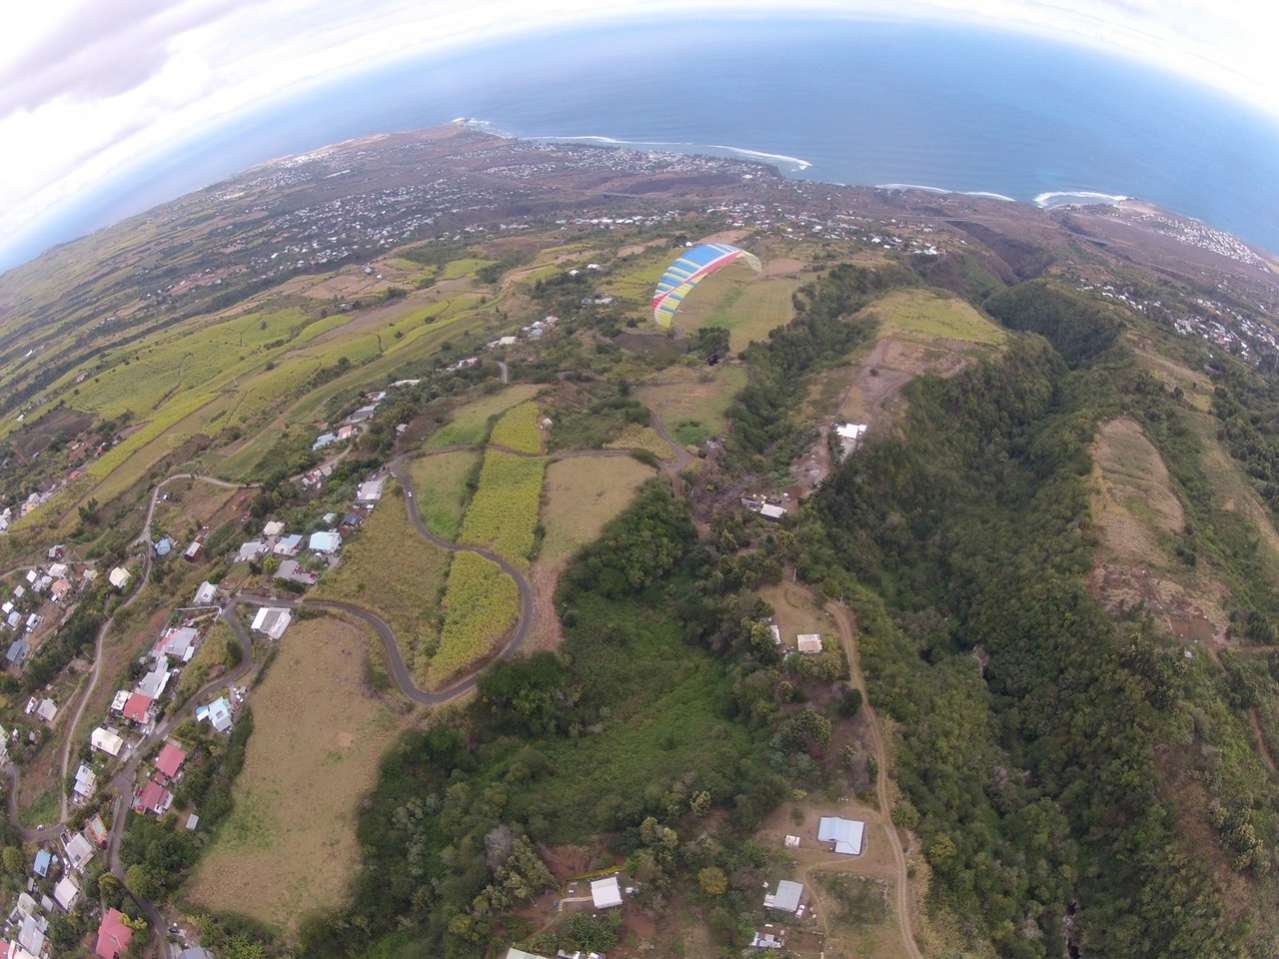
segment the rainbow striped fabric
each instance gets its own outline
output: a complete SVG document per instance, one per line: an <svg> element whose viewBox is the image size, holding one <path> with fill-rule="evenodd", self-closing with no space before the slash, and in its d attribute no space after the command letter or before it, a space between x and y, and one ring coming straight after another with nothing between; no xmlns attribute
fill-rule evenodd
<svg viewBox="0 0 1279 959"><path fill-rule="evenodd" d="M651 304L655 323L664 328L669 328L683 299L702 279L738 259L743 259L757 272L761 270L761 264L756 256L739 248L725 244L710 243L696 246L685 251L671 264L658 282Z"/></svg>

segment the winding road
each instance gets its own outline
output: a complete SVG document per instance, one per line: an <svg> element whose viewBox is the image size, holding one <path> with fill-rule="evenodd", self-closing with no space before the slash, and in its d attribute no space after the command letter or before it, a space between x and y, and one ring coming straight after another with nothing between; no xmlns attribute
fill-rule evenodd
<svg viewBox="0 0 1279 959"><path fill-rule="evenodd" d="M391 677L400 693L414 703L434 707L444 705L473 690L484 664L513 655L529 636L536 612L534 590L525 573L504 557L484 547L454 543L433 533L421 518L411 477L405 467L404 454L387 463L387 472L398 482L403 492L407 518L419 535L438 548L451 553L472 553L497 565L517 586L519 602L518 618L494 656L443 689L431 691L418 688L404 659L392 628L379 615L356 604L338 600L281 598L245 592L230 595L219 611L242 649L239 665L202 686L187 701L197 701L250 675L261 664L254 661L252 635L238 614L240 606L326 609L353 617L370 627L382 643ZM153 488L141 533L130 545L142 547L142 573L130 595L99 628L95 642L94 665L66 731L61 760L62 782L67 782L76 733L103 672L103 644L118 615L139 599L150 579L152 567L151 537L153 520L162 489L173 481L192 480L235 490L255 487L259 484L239 484L200 474L182 473L166 477ZM176 709L137 744L108 784L115 796L106 855L110 872L124 883L126 871L121 855L121 843L131 808L134 786L143 759L155 744L167 738L187 714L185 708ZM70 818L67 792L63 791L59 821L39 828L19 828L25 842L44 842L59 838ZM653 426L675 452L677 458L662 465L675 483L692 456L671 437L655 417ZM165 928L164 917L154 903L130 891L149 924L153 935L159 937ZM633 454L626 449L564 451L546 456L548 462L583 457L625 457ZM19 769L11 764L7 772L10 780L8 810L11 823L17 826ZM521 456L541 456L494 444L486 447ZM424 455L435 455L478 447L458 446L433 450Z"/></svg>

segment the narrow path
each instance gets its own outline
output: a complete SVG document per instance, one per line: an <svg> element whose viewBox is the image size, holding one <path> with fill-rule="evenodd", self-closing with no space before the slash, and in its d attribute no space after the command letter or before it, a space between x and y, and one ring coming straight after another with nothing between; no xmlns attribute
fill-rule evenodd
<svg viewBox="0 0 1279 959"><path fill-rule="evenodd" d="M848 660L852 684L862 695L862 710L866 718L878 767L876 790L882 821L892 850L897 872L896 889L898 926L908 955L913 959L923 959L914 937L909 878L905 856L896 827L892 822L888 779L889 763L882 728L870 700L860 663L851 614L847 607L832 601L827 604L826 611L832 616L840 635L840 640Z"/></svg>

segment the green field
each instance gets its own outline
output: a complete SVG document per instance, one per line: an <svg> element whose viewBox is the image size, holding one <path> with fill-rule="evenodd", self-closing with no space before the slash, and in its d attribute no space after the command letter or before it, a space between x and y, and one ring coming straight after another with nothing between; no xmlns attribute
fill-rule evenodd
<svg viewBox="0 0 1279 959"><path fill-rule="evenodd" d="M545 503L541 522L547 531L538 560L553 563L561 562L598 537L605 524L623 511L630 503L639 487L654 474L654 470L629 456L562 460L551 464L545 472Z"/></svg>
<svg viewBox="0 0 1279 959"><path fill-rule="evenodd" d="M458 450L417 458L409 466L416 493L418 510L426 526L438 536L448 539L456 538L469 493L466 486L467 480L481 455L478 451Z"/></svg>
<svg viewBox="0 0 1279 959"><path fill-rule="evenodd" d="M429 437L425 445L428 450L457 445L479 445L485 441L491 418L499 415L511 407L532 398L541 388L531 384L517 384L478 399L454 410L448 423Z"/></svg>
<svg viewBox="0 0 1279 959"><path fill-rule="evenodd" d="M520 456L492 449L486 452L480 475L479 486L463 518L460 542L487 547L519 566L527 566L534 544L545 465L545 459Z"/></svg>
<svg viewBox="0 0 1279 959"><path fill-rule="evenodd" d="M725 363L713 368L673 367L656 374L649 383L640 386L636 391L637 397L651 409L679 441L685 444L697 444L708 437L722 435L727 427L726 414L735 397L746 385L747 375L744 367Z"/></svg>
<svg viewBox="0 0 1279 959"><path fill-rule="evenodd" d="M863 310L863 314L879 320L881 337L892 334L916 334L928 339L950 339L990 346L999 346L1007 340L1008 334L1000 327L985 317L965 301L919 289L906 289L892 292L872 303Z"/></svg>
<svg viewBox="0 0 1279 959"><path fill-rule="evenodd" d="M787 277L761 277L744 265L736 264L706 278L683 301L675 319L676 327L688 333L702 327L722 327L730 332L730 348L738 353L752 342L766 338L770 330L790 322L794 315L792 296L801 284L799 279Z"/></svg>

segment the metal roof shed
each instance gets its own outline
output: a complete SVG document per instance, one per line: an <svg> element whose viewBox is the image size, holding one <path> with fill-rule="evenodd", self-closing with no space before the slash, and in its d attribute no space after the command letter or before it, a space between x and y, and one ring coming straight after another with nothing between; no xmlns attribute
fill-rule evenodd
<svg viewBox="0 0 1279 959"><path fill-rule="evenodd" d="M794 914L799 908L804 889L803 884L789 880L780 880L775 893L766 893L764 899L765 907Z"/></svg>
<svg viewBox="0 0 1279 959"><path fill-rule="evenodd" d="M818 841L834 843L834 852L856 856L862 852L863 845L864 823L860 821L848 820L836 817L822 817L819 824Z"/></svg>
<svg viewBox="0 0 1279 959"><path fill-rule="evenodd" d="M622 905L622 899L617 876L612 876L605 879L595 880L591 882L591 893L594 907L598 909L609 908Z"/></svg>

